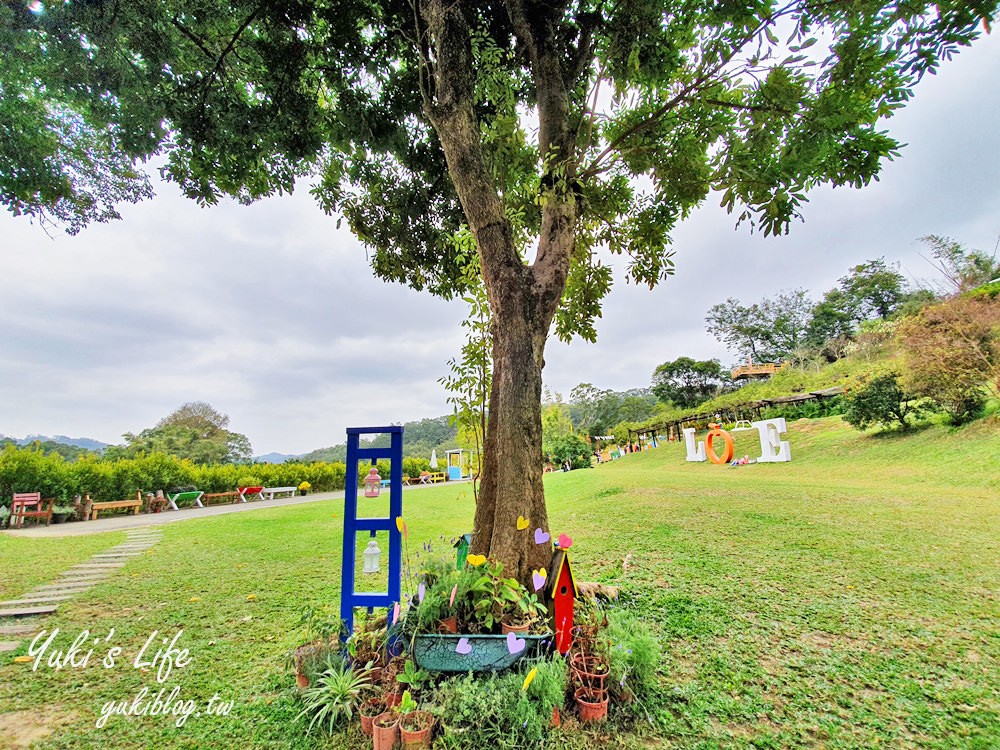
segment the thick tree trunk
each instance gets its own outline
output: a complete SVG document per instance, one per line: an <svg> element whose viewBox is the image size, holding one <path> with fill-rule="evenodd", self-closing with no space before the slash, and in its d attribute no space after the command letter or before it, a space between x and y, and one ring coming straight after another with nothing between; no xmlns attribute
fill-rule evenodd
<svg viewBox="0 0 1000 750"><path fill-rule="evenodd" d="M473 106L474 72L469 31L460 0L428 0L422 9L436 56L424 106L441 142L453 183L479 250L482 274L493 315L493 378L483 459L483 472L475 519L473 553L489 555L504 564L506 573L530 584L532 570L549 566L552 546L535 542L535 528L549 532L542 482L541 388L545 342L566 283L575 236L576 204L571 185L574 178L573 139L568 120L568 95L563 80L556 34L560 11L555 5L537 6L529 13L518 0L511 0L509 11L520 40L532 57L539 102L539 150L554 167L563 177L543 174L546 195L535 265L526 266L516 247L504 207L484 159ZM525 530L516 528L521 515L530 522Z"/></svg>
<svg viewBox="0 0 1000 750"><path fill-rule="evenodd" d="M506 572L522 581L530 581L532 569L547 568L551 558L551 545L535 543L535 528L549 530L542 483L542 459L541 400L543 355L550 317L531 300L530 269L521 267L525 280L502 285L494 296L493 347L493 376L489 407L489 420L484 451L483 474L475 518L473 551L502 561ZM522 516L530 522L526 529L517 529L517 520Z"/></svg>

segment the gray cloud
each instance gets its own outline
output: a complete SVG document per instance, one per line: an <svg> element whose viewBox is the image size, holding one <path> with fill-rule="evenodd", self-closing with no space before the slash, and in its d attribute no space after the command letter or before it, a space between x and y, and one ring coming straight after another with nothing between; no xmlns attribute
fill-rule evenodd
<svg viewBox="0 0 1000 750"><path fill-rule="evenodd" d="M122 222L88 228L79 237L49 236L24 220L0 216L0 432L20 436L31 432L85 435L116 443L122 432L147 428L185 401L204 400L230 415L232 428L249 436L257 452L300 452L343 441L345 426L404 421L446 413L445 392L436 382L461 344L464 306L373 279L361 244L317 209L305 192L245 207L229 203L204 210L181 198L172 186L163 184L156 200L124 208ZM1000 40L989 36L917 87L915 99L889 123L890 132L909 144L875 184L861 191L817 189L788 236L767 239L734 228L734 220L711 200L674 232L677 274L652 292L619 281L606 303L598 344L551 342L547 350L546 383L564 394L581 381L618 389L647 384L656 364L682 355L732 359L704 330L705 311L731 295L748 302L786 288L805 287L817 298L853 265L882 254L916 277L932 276L915 238L930 233L949 235L971 246L992 249L1000 230L1000 153L993 128L1000 110L1000 91L992 78L1000 67Z"/></svg>

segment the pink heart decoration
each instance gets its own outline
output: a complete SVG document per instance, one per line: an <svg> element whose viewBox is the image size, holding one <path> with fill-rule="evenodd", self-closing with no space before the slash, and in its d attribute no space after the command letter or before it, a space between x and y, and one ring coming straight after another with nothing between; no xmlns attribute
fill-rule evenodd
<svg viewBox="0 0 1000 750"><path fill-rule="evenodd" d="M425 594L425 585L422 581L418 586L417 599L421 604Z"/></svg>
<svg viewBox="0 0 1000 750"><path fill-rule="evenodd" d="M535 591L540 590L545 584L546 578L538 573L533 571L532 578L533 585Z"/></svg>
<svg viewBox="0 0 1000 750"><path fill-rule="evenodd" d="M507 634L506 642L509 653L513 655L519 653L525 649L526 645L526 641L522 639L517 638L515 633L512 632Z"/></svg>
<svg viewBox="0 0 1000 750"><path fill-rule="evenodd" d="M573 542L572 538L565 534L561 534L558 538L558 544L559 548L564 550L569 548L572 546Z"/></svg>
<svg viewBox="0 0 1000 750"><path fill-rule="evenodd" d="M534 535L534 539L536 544L544 544L550 541L550 534L544 531L540 528L536 528Z"/></svg>
<svg viewBox="0 0 1000 750"><path fill-rule="evenodd" d="M463 637L459 639L455 649L456 653L463 655L467 655L471 652L472 648L468 638Z"/></svg>

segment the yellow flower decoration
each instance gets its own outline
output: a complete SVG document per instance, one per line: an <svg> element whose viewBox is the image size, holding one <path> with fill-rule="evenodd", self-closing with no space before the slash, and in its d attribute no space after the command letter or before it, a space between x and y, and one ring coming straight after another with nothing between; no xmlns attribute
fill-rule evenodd
<svg viewBox="0 0 1000 750"><path fill-rule="evenodd" d="M535 677L537 673L537 667L530 669L523 683L522 687L522 691L526 691L531 683Z"/></svg>

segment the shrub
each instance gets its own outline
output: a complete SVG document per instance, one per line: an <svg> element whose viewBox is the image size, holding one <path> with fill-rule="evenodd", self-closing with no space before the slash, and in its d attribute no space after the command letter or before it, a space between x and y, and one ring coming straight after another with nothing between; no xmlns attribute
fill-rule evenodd
<svg viewBox="0 0 1000 750"><path fill-rule="evenodd" d="M915 394L931 398L944 409L953 423L960 424L978 416L987 398L987 389L1000 396L1000 299L984 295L977 297L958 297L925 309L918 315L900 325L899 337L906 368L903 379L904 386Z"/></svg>
<svg viewBox="0 0 1000 750"><path fill-rule="evenodd" d="M634 614L626 610L614 609L608 612L608 624L603 634L608 642L609 689L616 698L615 705L620 706L624 711L638 715L646 712L646 706L659 692L657 673L661 657L660 645L653 631Z"/></svg>
<svg viewBox="0 0 1000 750"><path fill-rule="evenodd" d="M311 715L309 732L318 724L329 732L334 730L338 724L352 718L356 704L363 690L369 686L370 682L367 671L357 672L342 662L332 661L328 667L303 694L304 707L298 718Z"/></svg>
<svg viewBox="0 0 1000 750"><path fill-rule="evenodd" d="M554 464L563 465L568 459L573 469L589 468L591 464L591 450L588 444L576 435L563 435L553 439L548 448Z"/></svg>
<svg viewBox="0 0 1000 750"><path fill-rule="evenodd" d="M888 427L898 422L904 429L908 428L907 416L916 412L912 404L913 397L903 391L898 382L898 374L894 372L883 372L861 382L859 386L850 390L844 397L844 420L861 431L874 423Z"/></svg>
<svg viewBox="0 0 1000 750"><path fill-rule="evenodd" d="M134 497L136 491L144 492L181 487L192 487L207 492L222 492L234 490L238 486L297 486L305 480L318 492L344 489L345 467L343 463L283 464L279 465L263 464L255 465L253 475L248 475L246 468L229 464L204 466L161 453L155 453L129 458L108 459L90 455L69 463L56 453L46 454L37 448L8 445L0 453L0 498L8 497L15 492L41 492L43 497L52 497L66 501L76 494L90 493L95 500L117 500ZM241 483L248 478L255 479L252 485Z"/></svg>
<svg viewBox="0 0 1000 750"><path fill-rule="evenodd" d="M442 727L440 747L452 750L463 748L494 748L500 750L517 750L546 747L553 706L562 704L566 683L565 665L559 657L551 661L544 661L535 665L538 672L526 691L522 689L527 672L512 671L501 674L470 674L446 680L437 689L433 698Z"/></svg>
<svg viewBox="0 0 1000 750"><path fill-rule="evenodd" d="M403 459L403 472L406 476L415 478L420 476L421 471L431 471L429 459L407 457Z"/></svg>
<svg viewBox="0 0 1000 750"><path fill-rule="evenodd" d="M55 453L46 455L42 451L31 447L19 448L9 444L0 454L0 497L8 501L15 492L40 492L43 498L51 497L64 500L73 494L67 482L66 464L62 457Z"/></svg>

